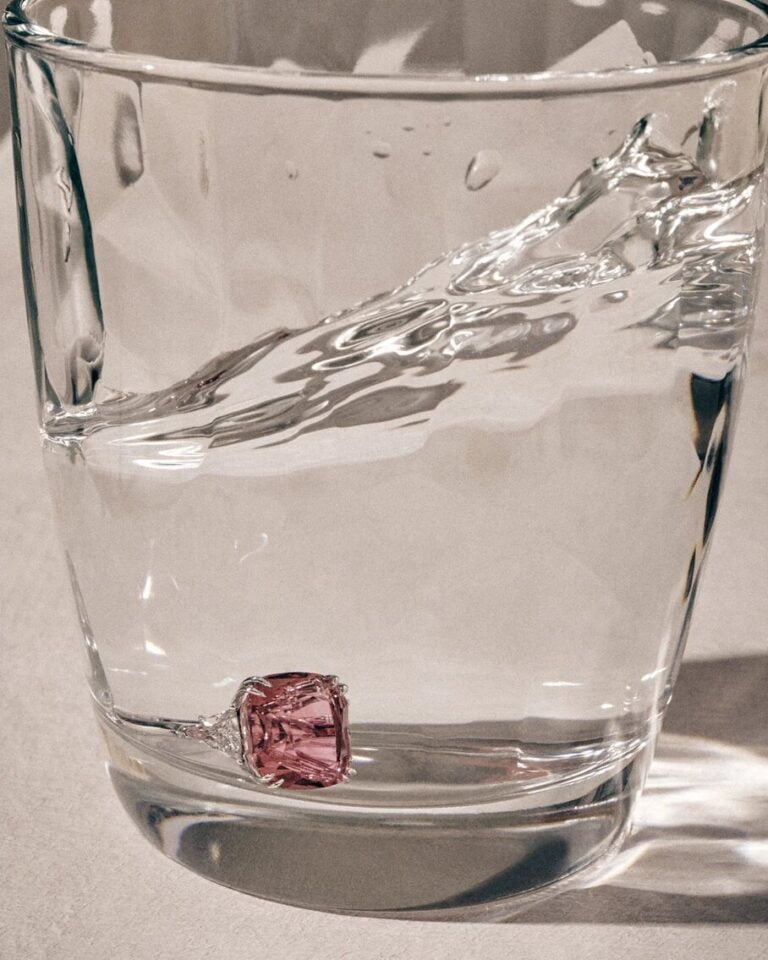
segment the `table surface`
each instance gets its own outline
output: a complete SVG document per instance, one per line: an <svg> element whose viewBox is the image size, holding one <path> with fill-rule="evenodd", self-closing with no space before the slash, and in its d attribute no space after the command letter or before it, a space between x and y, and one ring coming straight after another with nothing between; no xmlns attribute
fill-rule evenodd
<svg viewBox="0 0 768 960"><path fill-rule="evenodd" d="M502 924L423 923L337 917L255 900L207 882L152 850L124 815L106 779L79 665L80 642L42 474L17 251L10 150L7 136L0 144L0 391L0 482L0 626L2 657L0 676L0 877L0 956L6 960L103 960L198 960L260 957L375 960L467 958L643 958L763 958L768 955L768 702L768 590L768 443L764 426L768 412L768 323L757 331L751 355L750 374L728 482L675 699L668 718L632 839L612 870L597 886L564 894Z"/></svg>

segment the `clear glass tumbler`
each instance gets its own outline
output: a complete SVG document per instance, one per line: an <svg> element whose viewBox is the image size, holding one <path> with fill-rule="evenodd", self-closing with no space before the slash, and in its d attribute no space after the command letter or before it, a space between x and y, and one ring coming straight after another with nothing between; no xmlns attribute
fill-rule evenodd
<svg viewBox="0 0 768 960"><path fill-rule="evenodd" d="M209 878L260 896L323 910L411 917L497 917L552 890L617 847L625 834L674 682L722 483L741 385L761 254L768 7L739 0L220 0L14 0L5 17L11 65L21 248L46 461L90 666L90 684L117 795L146 836L169 855Z"/></svg>

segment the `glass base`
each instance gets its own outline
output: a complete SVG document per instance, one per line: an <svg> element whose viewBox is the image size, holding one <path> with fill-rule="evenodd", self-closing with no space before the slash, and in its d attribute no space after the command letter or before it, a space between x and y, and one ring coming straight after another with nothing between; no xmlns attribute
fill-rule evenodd
<svg viewBox="0 0 768 960"><path fill-rule="evenodd" d="M362 807L286 797L279 792L235 787L170 762L124 732L120 726L100 718L109 754L109 773L120 800L143 834L168 856L207 878L250 895L306 908L339 913L420 920L503 920L540 899L587 880L590 871L621 846L651 757L650 747L567 786L555 784L528 796L493 802L434 807Z"/></svg>

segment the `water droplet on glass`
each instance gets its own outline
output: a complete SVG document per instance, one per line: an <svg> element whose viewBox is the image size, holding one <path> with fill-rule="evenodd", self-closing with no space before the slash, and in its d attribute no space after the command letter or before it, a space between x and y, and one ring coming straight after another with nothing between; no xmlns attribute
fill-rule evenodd
<svg viewBox="0 0 768 960"><path fill-rule="evenodd" d="M469 190L476 191L487 185L498 173L502 165L502 158L499 152L495 150L481 150L474 156L467 169L465 176L465 184Z"/></svg>
<svg viewBox="0 0 768 960"><path fill-rule="evenodd" d="M430 147L426 147L422 150L422 154L425 156L430 156L432 153L432 148Z"/></svg>
<svg viewBox="0 0 768 960"><path fill-rule="evenodd" d="M58 5L51 10L49 17L50 28L53 33L61 36L64 32L68 15L68 11L66 7L62 5Z"/></svg>
<svg viewBox="0 0 768 960"><path fill-rule="evenodd" d="M410 125L405 125L401 128L406 132L411 132L415 129L414 126Z"/></svg>
<svg viewBox="0 0 768 960"><path fill-rule="evenodd" d="M141 99L136 91L132 97L122 93L117 97L113 133L113 149L117 174L122 186L127 187L138 181L144 171L142 117L141 112Z"/></svg>
<svg viewBox="0 0 768 960"><path fill-rule="evenodd" d="M287 175L290 180L296 180L299 174L299 169L295 162L288 160L285 164L285 168Z"/></svg>
<svg viewBox="0 0 768 960"><path fill-rule="evenodd" d="M448 127L450 127L452 122L450 118L447 118L443 120L443 126Z"/></svg>
<svg viewBox="0 0 768 960"><path fill-rule="evenodd" d="M391 145L384 141L377 141L373 146L373 156L380 158L385 158L389 157L392 151Z"/></svg>
<svg viewBox="0 0 768 960"><path fill-rule="evenodd" d="M627 290L620 290L603 295L602 299L609 303L618 303L626 300L629 294Z"/></svg>

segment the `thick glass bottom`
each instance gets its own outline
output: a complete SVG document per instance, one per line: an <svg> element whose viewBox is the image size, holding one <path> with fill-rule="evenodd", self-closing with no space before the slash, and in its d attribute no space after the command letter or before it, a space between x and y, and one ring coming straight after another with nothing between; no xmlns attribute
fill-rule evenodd
<svg viewBox="0 0 768 960"><path fill-rule="evenodd" d="M101 721L108 749L110 776L121 802L146 837L167 855L206 878L255 896L307 908L348 914L429 920L503 920L532 903L578 883L588 869L618 849L628 827L633 804L639 793L652 752L649 745L569 783L551 784L535 793L493 801L435 806L370 806L316 802L306 795L296 799L275 791L256 791L221 782L174 763L103 717Z"/></svg>

